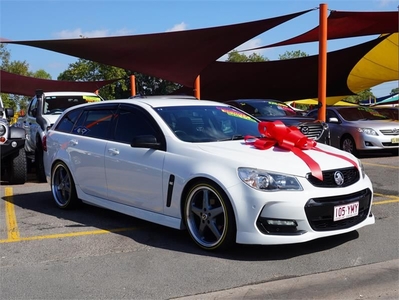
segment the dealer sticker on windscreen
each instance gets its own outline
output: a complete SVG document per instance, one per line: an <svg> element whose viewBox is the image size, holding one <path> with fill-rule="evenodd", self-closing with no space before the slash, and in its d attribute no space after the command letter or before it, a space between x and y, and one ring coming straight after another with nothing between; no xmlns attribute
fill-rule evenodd
<svg viewBox="0 0 399 300"><path fill-rule="evenodd" d="M355 202L347 204L334 207L334 221L338 221L344 219L350 218L358 215L359 211L359 202Z"/></svg>

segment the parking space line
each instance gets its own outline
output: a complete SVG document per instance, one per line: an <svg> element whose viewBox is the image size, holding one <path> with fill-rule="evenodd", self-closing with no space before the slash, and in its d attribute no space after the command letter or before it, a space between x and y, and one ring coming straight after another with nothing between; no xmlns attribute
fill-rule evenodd
<svg viewBox="0 0 399 300"><path fill-rule="evenodd" d="M17 241L16 239L12 239L0 240L0 244L3 243L19 242L24 241L41 240L48 239L52 239L69 237L73 237L91 235L101 234L114 233L122 232L131 231L139 229L139 227L131 227L129 228L119 228L107 230L98 230L79 232L65 233L59 234L55 234L40 236L24 237L20 237Z"/></svg>
<svg viewBox="0 0 399 300"><path fill-rule="evenodd" d="M390 200L373 201L373 205L385 204L399 202L399 198L398 196L388 195L376 193L374 193L374 196L381 197Z"/></svg>
<svg viewBox="0 0 399 300"><path fill-rule="evenodd" d="M365 165L375 166L388 168L399 169L399 166L387 165L380 164L370 163L362 161L362 164Z"/></svg>
<svg viewBox="0 0 399 300"><path fill-rule="evenodd" d="M21 237L18 228L14 205L13 200L13 191L12 187L5 187L5 195L6 199L5 203L7 230L8 238L6 239L0 240L0 244L5 243L39 240L72 237L84 236L89 235L93 235L123 232L136 230L141 228L139 227L130 227L120 228L105 230L99 230L76 232L56 234L45 235L41 236ZM399 197L397 196L374 193L374 196L384 198L384 200L378 201L374 201L372 205L377 205L393 203L399 203Z"/></svg>
<svg viewBox="0 0 399 300"><path fill-rule="evenodd" d="M6 221L7 232L8 240L14 241L18 241L20 240L20 236L17 223L14 206L13 199L13 189L10 187L5 187L5 193L6 201L5 205Z"/></svg>

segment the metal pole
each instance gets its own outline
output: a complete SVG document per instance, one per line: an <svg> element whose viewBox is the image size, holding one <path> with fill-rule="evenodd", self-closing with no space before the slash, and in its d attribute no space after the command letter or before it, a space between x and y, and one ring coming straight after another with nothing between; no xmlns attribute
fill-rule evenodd
<svg viewBox="0 0 399 300"><path fill-rule="evenodd" d="M320 9L319 32L319 49L318 72L319 73L318 80L318 99L319 103L318 118L319 120L326 121L326 94L327 72L327 4L320 4Z"/></svg>

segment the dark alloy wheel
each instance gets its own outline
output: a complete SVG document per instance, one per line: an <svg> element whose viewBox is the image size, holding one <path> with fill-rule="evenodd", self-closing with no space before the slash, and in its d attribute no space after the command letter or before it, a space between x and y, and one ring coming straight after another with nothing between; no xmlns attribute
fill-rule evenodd
<svg viewBox="0 0 399 300"><path fill-rule="evenodd" d="M53 197L57 206L64 209L67 209L75 207L80 203L80 201L77 196L76 189L73 179L69 170L63 162L57 162L54 166L52 170L51 179L51 189Z"/></svg>
<svg viewBox="0 0 399 300"><path fill-rule="evenodd" d="M206 250L224 249L230 246L235 242L236 232L236 225L234 213L229 200L225 194L216 184L208 182L201 182L192 186L185 200L184 209L184 220L189 233L191 237L197 245Z"/></svg>

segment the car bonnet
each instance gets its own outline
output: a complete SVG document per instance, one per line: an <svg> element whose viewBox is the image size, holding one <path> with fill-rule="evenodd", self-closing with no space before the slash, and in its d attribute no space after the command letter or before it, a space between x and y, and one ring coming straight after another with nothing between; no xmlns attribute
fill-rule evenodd
<svg viewBox="0 0 399 300"><path fill-rule="evenodd" d="M242 141L225 141L227 142L195 144L202 150L211 153L216 156L221 160L228 160L230 164L234 164L238 167L249 167L261 169L300 176L304 176L312 170L307 163L310 160L302 159L293 152L282 148L278 146L274 146L266 150L257 149L253 145L249 145ZM317 144L317 148L321 150L302 150L309 158L318 164L321 170L331 170L341 168L351 167L357 163L357 159L349 154L332 147L321 144ZM343 157L349 158L348 160L341 158Z"/></svg>

